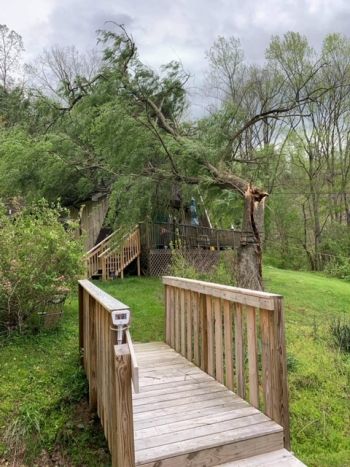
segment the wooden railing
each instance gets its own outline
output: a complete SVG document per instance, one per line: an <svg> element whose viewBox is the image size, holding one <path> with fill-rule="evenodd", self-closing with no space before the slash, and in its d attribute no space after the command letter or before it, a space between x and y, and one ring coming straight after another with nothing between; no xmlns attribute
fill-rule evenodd
<svg viewBox="0 0 350 467"><path fill-rule="evenodd" d="M130 335L128 330L124 330L122 336L122 344L117 345L117 331L113 326L111 316L114 311L126 311L128 307L104 292L87 280L80 280L79 285L79 346L83 363L89 384L89 402L91 410L96 410L102 424L111 454L112 454L112 467L130 467L135 465L135 455L133 431L132 392L131 383L133 381L134 391L138 393L138 369Z"/></svg>
<svg viewBox="0 0 350 467"><path fill-rule="evenodd" d="M190 249L197 248L213 248L217 249L238 248L242 242L255 242L254 235L250 232L245 232L229 229L215 229L207 227L173 223L141 223L140 225L143 248L149 249L159 249L168 248L172 246Z"/></svg>
<svg viewBox="0 0 350 467"><path fill-rule="evenodd" d="M166 343L230 389L278 423L284 428L285 448L290 449L288 394L284 326L283 298L279 295L238 288L205 282L174 277L162 277L165 288L166 320L165 325Z"/></svg>
<svg viewBox="0 0 350 467"><path fill-rule="evenodd" d="M137 263L138 275L140 275L140 256L141 252L140 235L140 231L137 225L132 232L124 236L120 242L119 246L115 247L112 245L102 253L100 254L99 258L101 262L102 278L106 280L119 275L123 278L125 267L131 263L137 257Z"/></svg>
<svg viewBox="0 0 350 467"><path fill-rule="evenodd" d="M96 245L85 254L86 265L87 273L87 277L91 277L99 271L102 267L101 255L110 248L113 241L113 237L117 234L117 230Z"/></svg>

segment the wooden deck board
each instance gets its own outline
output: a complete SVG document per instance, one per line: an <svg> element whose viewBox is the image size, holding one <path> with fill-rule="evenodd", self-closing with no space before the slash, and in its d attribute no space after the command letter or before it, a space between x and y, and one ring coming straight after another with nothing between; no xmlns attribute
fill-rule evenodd
<svg viewBox="0 0 350 467"><path fill-rule="evenodd" d="M173 466L210 466L247 457L247 449L251 456L283 448L283 431L281 427L228 389L163 343L151 343L149 344L136 344L135 349L139 367L140 393L133 395L134 428L136 465L154 466L161 462L162 467Z"/></svg>
<svg viewBox="0 0 350 467"><path fill-rule="evenodd" d="M237 461L221 464L220 463L220 467L280 467L306 467L303 463L293 456L293 454L285 449L281 449L268 453Z"/></svg>

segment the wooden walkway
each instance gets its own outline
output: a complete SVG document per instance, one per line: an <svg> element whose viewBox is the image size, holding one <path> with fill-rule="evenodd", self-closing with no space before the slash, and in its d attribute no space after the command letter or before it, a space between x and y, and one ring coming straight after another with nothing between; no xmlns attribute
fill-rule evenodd
<svg viewBox="0 0 350 467"><path fill-rule="evenodd" d="M79 349L89 384L89 405L99 416L111 453L113 467L214 467L219 465L229 467L261 467L265 466L298 467L304 466L290 452L288 398L282 296L174 277L162 277L165 288L165 343L161 342L133 344L128 327L129 308L87 280L79 280Z"/></svg>
<svg viewBox="0 0 350 467"><path fill-rule="evenodd" d="M133 394L133 409L135 452L135 465L168 467L187 466L214 466L229 462L228 466L260 466L265 465L300 466L304 465L283 448L283 428L186 359L164 343L134 344L139 370L139 394ZM247 458L249 452L249 462L231 462Z"/></svg>

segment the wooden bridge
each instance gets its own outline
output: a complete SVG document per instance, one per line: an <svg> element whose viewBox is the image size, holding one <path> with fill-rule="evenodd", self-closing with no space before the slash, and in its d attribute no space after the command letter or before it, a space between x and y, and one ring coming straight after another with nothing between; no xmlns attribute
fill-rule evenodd
<svg viewBox="0 0 350 467"><path fill-rule="evenodd" d="M89 383L90 409L97 410L112 456L112 467L145 466L149 467L214 466L303 466L290 452L288 397L282 296L174 277L162 277L165 288L165 342L141 343L133 345L128 328L122 329L122 343L117 344L117 329L113 326L112 317L115 312L124 312L128 307L104 292L87 280L79 281L79 314L80 334L79 343L82 359Z"/></svg>

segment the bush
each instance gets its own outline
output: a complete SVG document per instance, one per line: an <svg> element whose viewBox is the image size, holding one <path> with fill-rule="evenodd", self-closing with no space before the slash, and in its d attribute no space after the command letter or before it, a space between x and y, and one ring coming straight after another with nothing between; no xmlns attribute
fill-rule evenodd
<svg viewBox="0 0 350 467"><path fill-rule="evenodd" d="M334 341L337 346L341 351L350 353L350 323L346 323L341 321L340 319L337 319L332 322L330 330L333 337Z"/></svg>
<svg viewBox="0 0 350 467"><path fill-rule="evenodd" d="M171 265L169 269L169 274L174 276L205 281L227 285L235 285L235 280L234 276L235 272L235 252L232 250L228 250L223 252L217 265L209 270L205 271L201 271L193 262L189 260L186 254L186 249L172 247L171 253L172 251Z"/></svg>
<svg viewBox="0 0 350 467"><path fill-rule="evenodd" d="M12 217L8 216L2 206L0 213L0 331L18 329L20 332L27 328L38 328L40 313L45 312L58 298L65 297L82 271L82 249L80 244L74 237L74 226L69 223L64 225L61 220L68 214L59 207L49 207L47 203L43 201L35 205L24 209Z"/></svg>
<svg viewBox="0 0 350 467"><path fill-rule="evenodd" d="M349 281L350 279L350 259L349 259L345 257L334 257L336 258L331 258L327 263L324 269L324 272L328 275L333 277L337 277Z"/></svg>

